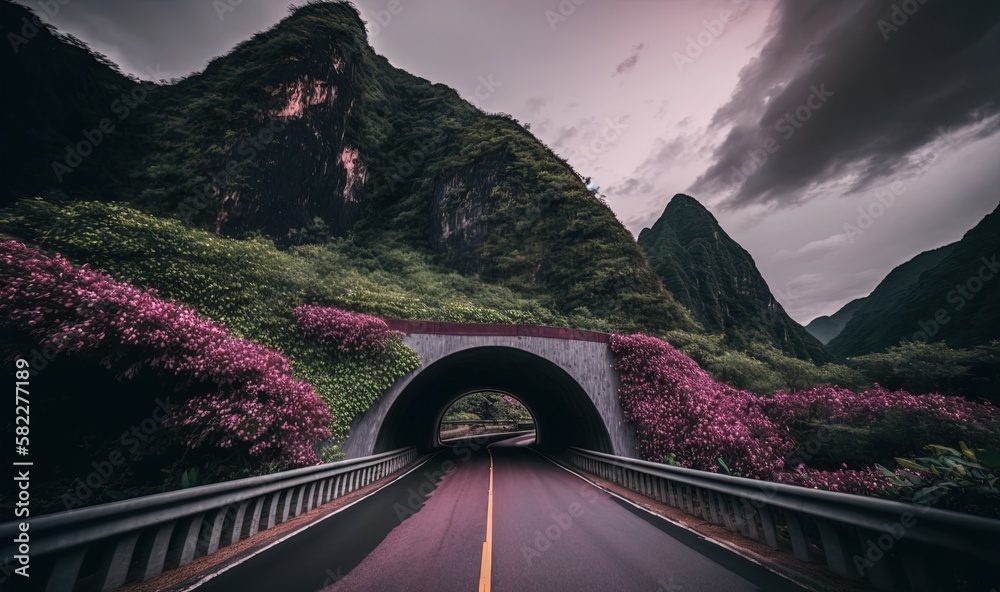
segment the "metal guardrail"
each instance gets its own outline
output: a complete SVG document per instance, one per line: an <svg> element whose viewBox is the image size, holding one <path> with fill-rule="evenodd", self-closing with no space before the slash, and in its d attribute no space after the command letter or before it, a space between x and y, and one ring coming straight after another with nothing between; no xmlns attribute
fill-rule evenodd
<svg viewBox="0 0 1000 592"><path fill-rule="evenodd" d="M439 423L443 425L512 425L517 424L519 420L513 420L443 420Z"/></svg>
<svg viewBox="0 0 1000 592"><path fill-rule="evenodd" d="M536 433L534 429L529 430L524 430L508 432L482 433L483 434L459 436L454 438L439 439L440 443L445 445L454 446L467 444L478 445L491 443L498 441Z"/></svg>
<svg viewBox="0 0 1000 592"><path fill-rule="evenodd" d="M571 464L593 474L779 550L790 550L799 561L824 562L836 574L886 590L910 590L936 592L955 589L960 582L972 590L1000 589L1000 521L930 507L717 474L610 455L571 447L566 453Z"/></svg>
<svg viewBox="0 0 1000 592"><path fill-rule="evenodd" d="M29 522L31 581L34 589L49 592L70 592L74 590L113 590L133 581L144 581L275 526L404 468L417 457L416 448L409 447L376 455L148 496L32 518ZM19 522L0 523L0 561L13 568L17 566Z"/></svg>

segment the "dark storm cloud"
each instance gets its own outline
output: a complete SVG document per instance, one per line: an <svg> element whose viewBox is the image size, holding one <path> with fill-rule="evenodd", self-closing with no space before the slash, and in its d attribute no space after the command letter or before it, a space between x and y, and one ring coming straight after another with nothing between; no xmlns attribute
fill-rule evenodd
<svg viewBox="0 0 1000 592"><path fill-rule="evenodd" d="M712 164L688 190L697 194L722 191L731 193L723 205L733 208L760 202L783 206L809 199L809 190L838 182L855 191L918 166L919 156L946 131L977 129L968 139L996 132L1000 100L1000 2L967 0L876 0L868 2L823 2L816 0L780 0L774 11L773 33L757 58L741 70L739 83L728 103L717 110L711 126L731 129L715 150ZM747 174L744 181L736 171L742 167ZM823 101L811 97L824 93Z"/></svg>
<svg viewBox="0 0 1000 592"><path fill-rule="evenodd" d="M612 75L613 77L626 74L632 71L638 63L641 52L645 49L645 43L640 43L633 47L630 56L617 65Z"/></svg>

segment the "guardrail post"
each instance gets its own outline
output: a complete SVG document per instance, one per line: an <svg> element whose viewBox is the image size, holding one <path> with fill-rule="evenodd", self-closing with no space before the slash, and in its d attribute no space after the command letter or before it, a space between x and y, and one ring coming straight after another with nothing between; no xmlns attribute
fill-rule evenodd
<svg viewBox="0 0 1000 592"><path fill-rule="evenodd" d="M744 499L740 499L739 504L738 511L743 515L748 537L754 540L760 540L760 537L757 526L757 513L750 500Z"/></svg>
<svg viewBox="0 0 1000 592"><path fill-rule="evenodd" d="M783 514L786 524L788 528L792 546L795 557L804 562L811 562L809 550L809 545L803 521L795 512L785 510Z"/></svg>
<svg viewBox="0 0 1000 592"><path fill-rule="evenodd" d="M335 498L334 485L335 487L336 478L332 477L327 479L325 483L324 503L327 503L331 501Z"/></svg>
<svg viewBox="0 0 1000 592"><path fill-rule="evenodd" d="M211 520L203 522L199 543L197 550L197 556L201 556L210 555L219 549L220 542L223 526L226 516L227 508L223 507L213 511Z"/></svg>
<svg viewBox="0 0 1000 592"><path fill-rule="evenodd" d="M206 513L202 512L185 518L178 522L174 538L178 540L168 552L166 564L168 568L181 567L188 564L194 559L197 549L202 523Z"/></svg>
<svg viewBox="0 0 1000 592"><path fill-rule="evenodd" d="M722 522L726 528L732 532L736 532L737 530L730 514L730 510L727 495L716 493L717 504L719 513L721 514Z"/></svg>
<svg viewBox="0 0 1000 592"><path fill-rule="evenodd" d="M825 519L815 519L821 537L824 553L828 567L835 573L844 577L856 580L861 579L853 564L852 559L857 550L855 545L851 544L853 538L847 529Z"/></svg>
<svg viewBox="0 0 1000 592"><path fill-rule="evenodd" d="M46 583L45 592L72 592L79 574L87 550L83 548L75 548L66 553L61 555L56 558L52 570L49 575Z"/></svg>
<svg viewBox="0 0 1000 592"><path fill-rule="evenodd" d="M296 488L290 488L283 491L284 501L282 505L280 523L286 522L291 516L293 499Z"/></svg>
<svg viewBox="0 0 1000 592"><path fill-rule="evenodd" d="M246 539L258 532L263 511L266 496L262 495L255 499L254 504L246 534Z"/></svg>
<svg viewBox="0 0 1000 592"><path fill-rule="evenodd" d="M899 550L900 559L910 587L915 592L937 592L945 588L938 575L930 568L938 558L928 556L927 554L916 549L907 549L904 544ZM876 566L882 562L875 562Z"/></svg>
<svg viewBox="0 0 1000 592"><path fill-rule="evenodd" d="M134 578L140 581L145 581L162 573L168 550L170 541L176 522L173 521L160 525L142 539L134 555Z"/></svg>
<svg viewBox="0 0 1000 592"><path fill-rule="evenodd" d="M314 482L309 485L306 495L305 504L305 512L311 511L314 507L314 497L316 493L316 488L317 484Z"/></svg>
<svg viewBox="0 0 1000 592"><path fill-rule="evenodd" d="M315 502L316 507L322 506L325 502L326 489L328 485L328 480L323 480L316 482L316 489L317 487Z"/></svg>
<svg viewBox="0 0 1000 592"><path fill-rule="evenodd" d="M249 505L249 500L245 500L238 505L232 520L225 525L222 538L226 545L231 545L237 543L240 539L242 533L246 512Z"/></svg>
<svg viewBox="0 0 1000 592"><path fill-rule="evenodd" d="M770 507L762 506L757 509L761 520L761 524L764 537L764 542L773 549L778 550L779 548L777 528L773 512Z"/></svg>
<svg viewBox="0 0 1000 592"><path fill-rule="evenodd" d="M703 519L709 522L718 523L715 517L715 510L710 498L710 492L701 489L696 487L696 492Z"/></svg>
<svg viewBox="0 0 1000 592"><path fill-rule="evenodd" d="M749 536L748 528L743 509L742 502L742 498L733 498L727 496L732 514L735 521L736 527L742 536L747 537Z"/></svg>
<svg viewBox="0 0 1000 592"><path fill-rule="evenodd" d="M695 488L685 485L681 487L682 489L686 504L688 513L697 517L697 513L695 507L695 502L694 498Z"/></svg>
<svg viewBox="0 0 1000 592"><path fill-rule="evenodd" d="M283 491L278 491L271 494L269 502L267 505L267 517L266 526L261 530L266 530L274 527L278 522L278 514L280 501Z"/></svg>
<svg viewBox="0 0 1000 592"><path fill-rule="evenodd" d="M125 584L134 550L139 537L139 532L131 532L117 539L112 547L103 559L98 578L100 589L105 592L119 588Z"/></svg>

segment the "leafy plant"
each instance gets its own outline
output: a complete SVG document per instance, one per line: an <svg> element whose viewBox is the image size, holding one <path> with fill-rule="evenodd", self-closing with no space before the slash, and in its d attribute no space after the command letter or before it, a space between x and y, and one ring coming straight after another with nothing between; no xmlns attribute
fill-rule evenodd
<svg viewBox="0 0 1000 592"><path fill-rule="evenodd" d="M964 441L959 441L959 449L933 444L923 447L931 456L894 459L900 469L893 471L879 464L879 469L892 484L896 486L895 497L908 502L924 505L937 505L992 515L1000 515L1000 452L996 449L971 449Z"/></svg>

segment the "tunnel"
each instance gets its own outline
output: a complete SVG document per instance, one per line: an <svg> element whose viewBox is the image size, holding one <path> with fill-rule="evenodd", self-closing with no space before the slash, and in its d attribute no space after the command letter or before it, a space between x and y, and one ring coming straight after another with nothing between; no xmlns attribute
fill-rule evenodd
<svg viewBox="0 0 1000 592"><path fill-rule="evenodd" d="M438 446L438 427L443 414L452 403L468 394L484 391L495 391L508 393L523 402L535 420L537 446L557 451L571 445L608 453L613 452L611 439L598 410L585 390L559 366L533 353L511 347L478 347L459 351L438 360L421 371L403 390L387 413L378 432L375 444L375 453L413 445L425 450Z"/></svg>

